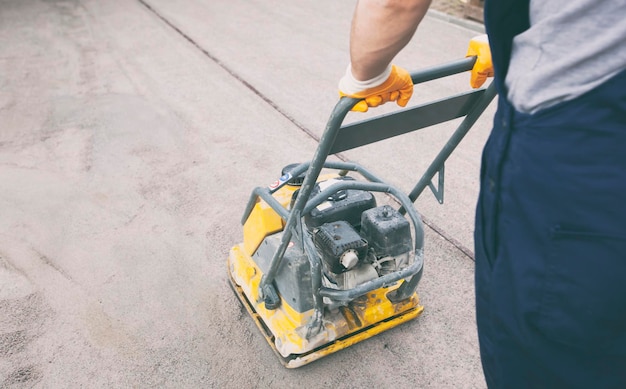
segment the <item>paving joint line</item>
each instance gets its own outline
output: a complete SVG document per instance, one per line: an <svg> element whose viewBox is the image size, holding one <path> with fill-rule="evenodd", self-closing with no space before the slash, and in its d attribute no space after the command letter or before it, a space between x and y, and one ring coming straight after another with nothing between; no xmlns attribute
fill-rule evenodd
<svg viewBox="0 0 626 389"><path fill-rule="evenodd" d="M204 48L197 42L183 31L167 19L151 6L144 0L136 0L140 3L147 9L199 50L206 56L214 62L221 68L251 91L284 117L295 125L301 130L314 139L319 142L319 138L311 131L282 109L272 100L261 92L235 72L217 57Z"/></svg>
<svg viewBox="0 0 626 389"><path fill-rule="evenodd" d="M314 140L319 143L320 139L315 133L307 128L292 116L282 109L272 100L244 79L217 57L204 48L191 37L167 19L149 4L144 0L136 0L150 12L175 31L182 37L199 50L207 57L269 105L277 112ZM473 252L451 236L434 223L429 220L423 215L420 214L423 223L473 261L475 260ZM350 160L342 153L338 153L334 155L344 162Z"/></svg>

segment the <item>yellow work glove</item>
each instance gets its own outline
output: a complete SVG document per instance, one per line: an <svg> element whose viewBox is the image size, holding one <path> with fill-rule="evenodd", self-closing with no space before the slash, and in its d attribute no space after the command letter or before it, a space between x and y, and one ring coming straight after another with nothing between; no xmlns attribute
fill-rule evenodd
<svg viewBox="0 0 626 389"><path fill-rule="evenodd" d="M404 69L394 65L390 65L383 74L370 80L362 81L354 79L351 69L351 65L349 65L345 76L340 80L339 87L339 94L341 98L345 96L353 98L363 99L352 108L352 111L367 112L369 107L376 107L390 101L396 101L397 104L402 107L406 106L412 95L413 89L413 84L410 74Z"/></svg>
<svg viewBox="0 0 626 389"><path fill-rule="evenodd" d="M483 85L488 77L493 77L494 73L490 49L487 35L482 35L472 38L470 41L466 57L477 56L477 59L471 72L470 86L474 88L478 88Z"/></svg>

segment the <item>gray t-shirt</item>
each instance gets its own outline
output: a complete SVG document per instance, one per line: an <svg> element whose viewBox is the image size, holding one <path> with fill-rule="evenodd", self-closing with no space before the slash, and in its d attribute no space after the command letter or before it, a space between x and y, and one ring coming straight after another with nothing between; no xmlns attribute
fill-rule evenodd
<svg viewBox="0 0 626 389"><path fill-rule="evenodd" d="M626 68L626 0L530 0L530 20L531 26L528 30L514 38L511 62L505 81L508 89L508 98L515 108L522 112L532 113L564 101L573 99L594 88Z"/></svg>

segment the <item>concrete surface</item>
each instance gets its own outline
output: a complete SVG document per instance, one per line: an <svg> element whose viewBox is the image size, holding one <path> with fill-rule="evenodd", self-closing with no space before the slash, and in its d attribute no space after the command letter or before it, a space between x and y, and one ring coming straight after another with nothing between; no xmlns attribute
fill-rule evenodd
<svg viewBox="0 0 626 389"><path fill-rule="evenodd" d="M426 270L418 291L427 310L416 320L298 370L283 369L227 286L225 262L229 248L241 240L240 216L252 188L275 180L284 164L310 158L336 99L336 85L347 64L349 23L354 3L328 0L280 2L253 0L148 0L0 0L0 330L0 387L191 387L484 388L475 331L473 295L473 263L469 257L480 153L493 111L491 106L446 165L446 204L440 207L429 192L417 201L418 210L442 233L426 230ZM410 189L457 123L453 123L344 153L343 158L357 161L404 189ZM413 70L460 58L475 31L428 15L410 44L395 62ZM468 77L461 76L417 88L413 104L465 90ZM351 114L348 122L364 116Z"/></svg>

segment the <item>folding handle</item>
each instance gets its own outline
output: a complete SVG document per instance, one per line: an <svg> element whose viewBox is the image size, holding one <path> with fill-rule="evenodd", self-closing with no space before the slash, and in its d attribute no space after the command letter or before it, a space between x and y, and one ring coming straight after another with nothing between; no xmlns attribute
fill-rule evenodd
<svg viewBox="0 0 626 389"><path fill-rule="evenodd" d="M305 178L295 202L288 213L280 244L271 261L270 267L262 278L260 285L261 296L268 297L273 288L272 283L280 267L281 262L292 236L303 216L303 212L327 158L334 151L333 147L347 113L361 100L356 98L343 97L337 103L332 111L313 157L308 168ZM477 56L471 56L456 61L415 72L411 74L412 82L416 84L425 82L472 70L477 60ZM417 285L420 277L413 277L412 282L401 289L407 293ZM334 298L345 298L351 296L352 292L359 294L362 290L355 291L341 292ZM411 268L408 273L417 271L421 275L421 263L419 270ZM404 211L408 211L408 203L403 205ZM266 306L271 305L276 302L270 302L266 300ZM376 285L372 284L363 287L367 289ZM336 294L335 292L324 290L325 293ZM279 204L269 204L273 207ZM270 192L266 188L262 188L266 191Z"/></svg>

